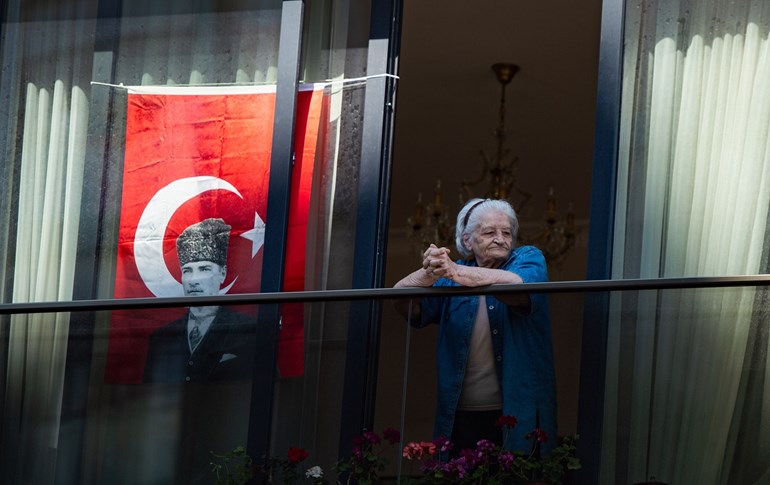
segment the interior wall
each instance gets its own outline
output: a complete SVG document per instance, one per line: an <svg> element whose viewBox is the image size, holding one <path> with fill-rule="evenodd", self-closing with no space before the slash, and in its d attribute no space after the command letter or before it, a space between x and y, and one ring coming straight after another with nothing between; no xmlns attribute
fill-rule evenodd
<svg viewBox="0 0 770 485"><path fill-rule="evenodd" d="M514 170L518 186L533 195L526 207L515 207L523 219L536 220L545 212L549 190L553 188L558 210L563 213L571 205L578 220L589 219L601 4L601 0L533 2L512 2L508 0L484 0L474 3L471 9L465 0L422 0L404 2L403 22L396 97L390 224L394 231L405 227L419 193L431 199L437 179L442 179L443 201L454 214L460 209L459 196L461 182L477 179L483 171L482 151L489 155L495 155L496 141L493 131L498 127L501 87L490 66L501 61L519 65L519 71L505 89L505 127L508 137L505 147L512 159L518 157ZM483 193L485 186L474 186L474 193Z"/></svg>

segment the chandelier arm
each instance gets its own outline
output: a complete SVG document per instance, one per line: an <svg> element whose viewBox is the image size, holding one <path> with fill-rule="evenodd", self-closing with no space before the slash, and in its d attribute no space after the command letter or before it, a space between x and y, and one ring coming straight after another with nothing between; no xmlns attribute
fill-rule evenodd
<svg viewBox="0 0 770 485"><path fill-rule="evenodd" d="M470 191L470 187L477 185L485 180L488 172L491 161L487 153L482 150L479 151L483 161L483 168L481 172L481 176L477 179L473 181L468 181L464 180L460 183L462 187L469 197L472 196Z"/></svg>

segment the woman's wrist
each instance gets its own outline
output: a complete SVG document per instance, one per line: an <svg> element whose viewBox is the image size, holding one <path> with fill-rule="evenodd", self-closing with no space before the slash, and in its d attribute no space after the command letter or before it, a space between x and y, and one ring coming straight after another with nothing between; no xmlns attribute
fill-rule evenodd
<svg viewBox="0 0 770 485"><path fill-rule="evenodd" d="M432 286L436 279L435 277L431 277L426 270L421 268L408 275L396 284L395 287L427 287Z"/></svg>

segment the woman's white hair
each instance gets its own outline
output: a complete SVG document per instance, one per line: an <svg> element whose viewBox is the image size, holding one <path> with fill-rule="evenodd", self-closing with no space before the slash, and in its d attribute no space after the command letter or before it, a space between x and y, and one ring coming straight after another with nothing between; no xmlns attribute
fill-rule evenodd
<svg viewBox="0 0 770 485"><path fill-rule="evenodd" d="M471 236L478 228L482 216L490 212L498 211L504 213L510 221L513 239L513 245L515 246L518 238L519 224L516 214L512 206L506 200L498 199L487 199L475 198L468 201L460 211L457 217L455 243L458 253L465 259L472 259L474 255L471 250L466 248L463 241L465 235Z"/></svg>

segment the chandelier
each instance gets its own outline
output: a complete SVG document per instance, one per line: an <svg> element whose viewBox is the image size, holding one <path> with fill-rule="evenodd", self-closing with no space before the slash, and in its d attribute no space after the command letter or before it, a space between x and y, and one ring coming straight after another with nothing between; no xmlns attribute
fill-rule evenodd
<svg viewBox="0 0 770 485"><path fill-rule="evenodd" d="M497 127L492 132L496 140L496 151L491 155L480 149L483 165L479 178L461 181L459 197L460 206L473 197L507 199L520 217L525 207L534 196L518 185L515 171L519 157L513 156L507 144L508 133L505 128L505 90L519 70L517 65L509 63L497 63L491 66L501 87ZM547 197L546 208L542 218L536 221L520 220L519 242L536 246L543 252L549 266L557 265L562 262L574 245L576 239L575 220L571 206L563 219L557 210L554 192L552 187ZM421 254L430 243L450 247L454 246L454 218L457 212L442 200L442 182L439 178L435 184L432 197L427 203L423 202L422 193L418 194L413 214L407 218L409 238L416 253ZM475 186L481 186L484 191L474 192Z"/></svg>

